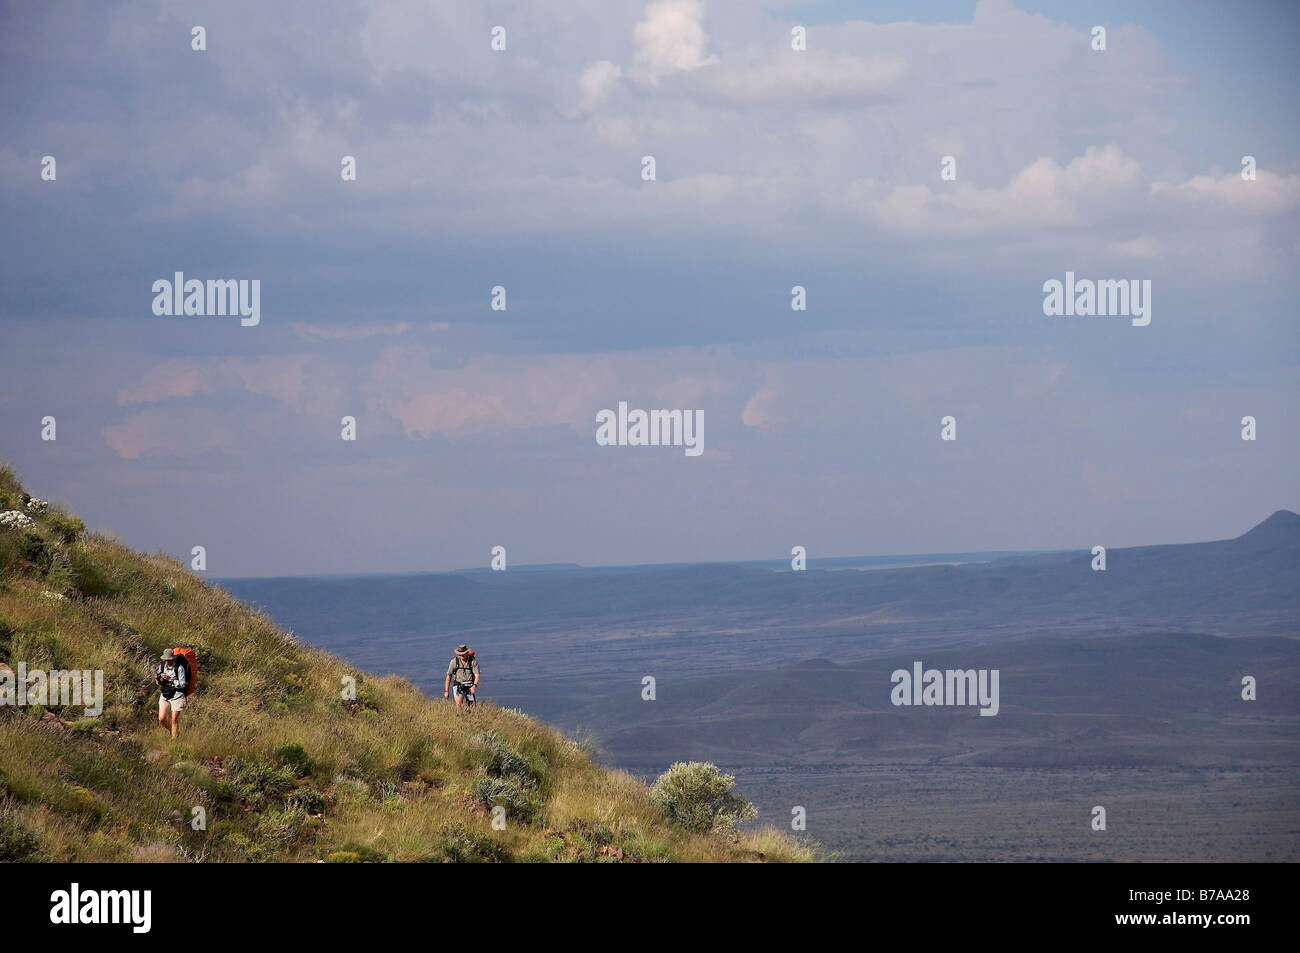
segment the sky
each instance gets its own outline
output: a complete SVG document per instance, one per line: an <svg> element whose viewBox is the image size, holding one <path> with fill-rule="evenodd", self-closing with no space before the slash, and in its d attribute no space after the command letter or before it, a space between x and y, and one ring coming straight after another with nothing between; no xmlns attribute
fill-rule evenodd
<svg viewBox="0 0 1300 953"><path fill-rule="evenodd" d="M32 490L137 548L185 557L202 544L212 576L443 570L488 565L493 546L505 546L508 564L690 562L854 555L1138 545L1234 537L1280 508L1300 510L1300 333L1296 322L1300 141L1296 123L1298 4L1187 2L743 2L739 0L140 2L4 4L0 17L0 453ZM631 408L701 411L705 450L599 444L596 415L623 401ZM259 281L260 317L155 314L154 282L174 276ZM1121 315L1045 315L1044 284L1076 278L1150 282L1150 324ZM1241 439L1244 416L1256 418L1256 440Z"/></svg>

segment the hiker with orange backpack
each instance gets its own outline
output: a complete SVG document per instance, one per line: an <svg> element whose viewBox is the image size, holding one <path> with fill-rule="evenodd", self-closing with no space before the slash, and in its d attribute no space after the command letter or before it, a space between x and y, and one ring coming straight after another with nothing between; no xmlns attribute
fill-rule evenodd
<svg viewBox="0 0 1300 953"><path fill-rule="evenodd" d="M160 688L158 721L161 726L168 727L168 713L170 713L170 730L173 738L178 737L178 724L180 712L186 707L187 701L194 689L197 674L193 659L195 654L192 649L167 649L161 656L161 661L155 672L155 680Z"/></svg>
<svg viewBox="0 0 1300 953"><path fill-rule="evenodd" d="M475 701L475 693L479 682L480 672L474 651L470 650L467 645L461 644L456 649L447 671L444 687L444 698L449 698L449 691L454 690L455 703L459 709L465 701L467 708L472 707Z"/></svg>

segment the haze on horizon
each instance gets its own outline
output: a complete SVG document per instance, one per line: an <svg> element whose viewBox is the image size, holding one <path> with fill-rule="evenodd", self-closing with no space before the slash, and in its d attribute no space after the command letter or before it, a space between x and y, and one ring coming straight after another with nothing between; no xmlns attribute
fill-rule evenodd
<svg viewBox="0 0 1300 953"><path fill-rule="evenodd" d="M510 564L614 565L780 559L801 544L810 557L1139 546L1237 537L1279 509L1300 510L1298 292L1300 173L1294 4L1261 2L1250 15L1212 3L937 0L933 4L660 0L656 2L366 2L120 2L3 8L0 47L6 74L0 130L0 452L29 486L138 548L183 556L203 544L212 577L444 570L487 565L492 546L505 545ZM619 405L704 410L705 452L596 445L596 413ZM260 280L262 319L154 316L152 283L180 271L193 278ZM1151 280L1152 319L1044 316L1042 284L1065 277ZM1089 49L1093 24L1107 26L1106 52ZM808 50L790 51L793 25L807 26ZM340 158L356 156L357 181L341 181ZM358 440L340 440L342 416L356 416ZM943 416L957 418L958 440L939 440ZM656 157L657 182L641 181L642 156ZM793 285L807 288L807 311L790 310ZM957 181L940 180L942 156L956 157ZM189 48L193 25L205 26L207 50ZM493 287L507 288L507 311L490 309ZM507 27L507 50L489 48L496 24ZM1240 439L1245 415L1258 420L1258 440ZM43 156L57 158L57 180L41 180ZM45 416L57 418L57 441L40 439ZM1239 175L1247 154L1259 164L1254 182Z"/></svg>

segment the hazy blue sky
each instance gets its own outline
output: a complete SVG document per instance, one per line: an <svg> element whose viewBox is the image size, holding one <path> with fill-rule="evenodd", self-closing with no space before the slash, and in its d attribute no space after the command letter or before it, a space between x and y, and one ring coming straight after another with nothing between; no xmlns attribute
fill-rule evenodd
<svg viewBox="0 0 1300 953"><path fill-rule="evenodd" d="M1300 194L1296 3L986 2L433 2L429 0L6 4L0 21L0 451L31 487L140 548L183 554L202 543L213 576L430 569L485 565L492 545L506 545L511 562L611 563L778 558L802 544L811 556L1138 544L1235 536L1277 508L1300 509L1300 333L1296 319ZM595 413L618 404L704 410L706 452L596 445ZM1042 284L1069 271L1086 278L1151 280L1151 325L1134 328L1126 317L1045 317ZM180 271L192 278L261 280L261 319L154 316L152 283ZM358 441L340 440L341 416L357 417ZM1242 416L1258 418L1258 441L1240 440ZM807 311L791 311L791 286L807 287ZM940 441L942 416L956 416L958 440ZM341 156L357 157L357 181L341 180ZM790 49L794 25L807 26L807 51ZM489 309L494 285L507 288L507 311ZM657 182L641 180L642 156L656 157ZM58 440L41 441L43 416L57 418ZM490 49L492 26L506 27L507 50ZM956 157L956 181L940 179L942 156ZM207 51L191 50L192 26L206 28ZM1090 48L1095 24L1107 27L1107 50ZM44 155L56 157L57 180L41 180ZM1257 160L1255 181L1240 176L1243 155Z"/></svg>

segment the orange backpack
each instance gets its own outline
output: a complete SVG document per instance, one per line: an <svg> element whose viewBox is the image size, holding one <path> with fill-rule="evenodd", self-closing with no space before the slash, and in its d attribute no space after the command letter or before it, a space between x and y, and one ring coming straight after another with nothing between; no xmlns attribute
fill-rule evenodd
<svg viewBox="0 0 1300 953"><path fill-rule="evenodd" d="M175 655L184 657L189 669L189 679L185 691L186 696L192 695L196 689L198 676L197 655L195 649L178 647L173 650Z"/></svg>

